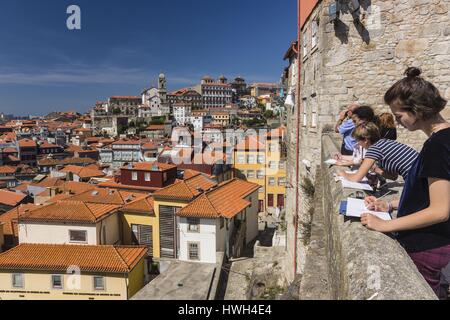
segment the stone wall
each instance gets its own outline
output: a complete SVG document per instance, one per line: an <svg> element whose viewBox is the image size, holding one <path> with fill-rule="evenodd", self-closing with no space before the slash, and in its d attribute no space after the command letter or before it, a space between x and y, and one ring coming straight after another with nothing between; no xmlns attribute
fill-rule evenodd
<svg viewBox="0 0 450 320"><path fill-rule="evenodd" d="M305 56L302 54L302 72L300 100L305 111L306 125L302 126L301 145L301 156L315 163L320 157L320 135L324 127L334 124L340 109L351 102L371 105L379 112L388 110L383 101L384 94L391 85L403 77L404 70L410 66L419 66L423 71L424 77L434 83L440 90L443 95L450 99L450 27L450 0L361 0L360 24L354 21L354 17L344 3L339 21L335 24L330 22L328 7L332 0L324 0L319 3L302 30L302 41L307 44ZM398 140L419 149L426 136L418 132L413 133L400 129ZM318 21L317 45L313 47L312 36L313 24ZM446 108L445 116L450 119L450 107Z"/></svg>
<svg viewBox="0 0 450 320"><path fill-rule="evenodd" d="M300 238L305 237L301 233L295 234L296 227L308 222L309 216L307 210L308 204L303 201L304 196L300 191L298 214L296 203L296 166L299 162L299 176L314 179L321 156L321 133L332 129L340 111L351 102L372 105L378 114L389 109L383 102L384 93L396 81L402 78L404 70L410 66L422 67L424 77L434 83L445 97L450 99L450 13L450 0L361 0L360 24L356 22L345 4L337 24L331 23L328 14L328 6L332 0L321 0L301 30L302 45L306 43L306 55L301 47L300 55L301 67L300 92L296 92L296 106L288 109L288 174L290 185L287 189L287 202L286 213L287 227L288 265L294 266L294 257L297 256L297 273L303 274L305 253L308 248ZM409 132L399 127L399 141L420 149L426 137L422 132ZM302 111L299 140L296 136L297 112L299 103ZM314 47L312 30L315 22L318 24ZM446 118L450 119L450 105L442 112ZM287 276L292 279L294 271ZM295 149L299 143L299 152ZM295 242L297 250L295 255Z"/></svg>
<svg viewBox="0 0 450 320"><path fill-rule="evenodd" d="M340 299L372 299L376 300L387 299L438 299L425 281L405 251L396 241L381 233L367 230L358 220L346 220L339 212L340 201L355 195L355 190L343 189L341 184L334 181L335 167L329 168L326 164L322 164L320 170L319 191L316 198L321 199L321 205L316 206L313 219L312 244L307 257L305 274L302 280L300 292L300 299L317 299L321 298ZM328 159L331 155L339 150L339 140L337 136L324 135L322 139L322 159ZM320 291L316 288L319 283L323 284Z"/></svg>

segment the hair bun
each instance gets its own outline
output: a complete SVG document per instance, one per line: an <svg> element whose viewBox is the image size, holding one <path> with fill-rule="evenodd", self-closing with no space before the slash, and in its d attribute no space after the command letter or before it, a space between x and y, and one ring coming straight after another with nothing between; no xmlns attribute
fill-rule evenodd
<svg viewBox="0 0 450 320"><path fill-rule="evenodd" d="M410 67L406 69L405 74L408 78L412 78L419 77L421 74L422 73L420 69L415 67Z"/></svg>

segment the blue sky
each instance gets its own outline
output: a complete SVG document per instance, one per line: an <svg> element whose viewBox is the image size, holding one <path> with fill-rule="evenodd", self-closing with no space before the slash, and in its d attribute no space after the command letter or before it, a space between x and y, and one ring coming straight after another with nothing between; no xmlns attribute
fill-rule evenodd
<svg viewBox="0 0 450 320"><path fill-rule="evenodd" d="M169 89L173 90L198 83L203 75L217 77L222 74L231 79L238 75L243 76L248 82L263 81L277 82L285 64L282 58L291 41L296 38L296 0L70 0L1 0L0 5L0 112L22 115L38 115L57 110L77 110L85 112L98 100L104 100L113 95L138 95L142 89L155 82L159 73L164 72L167 76ZM73 4L79 5L82 13L82 31L69 31L66 26L67 7Z"/></svg>

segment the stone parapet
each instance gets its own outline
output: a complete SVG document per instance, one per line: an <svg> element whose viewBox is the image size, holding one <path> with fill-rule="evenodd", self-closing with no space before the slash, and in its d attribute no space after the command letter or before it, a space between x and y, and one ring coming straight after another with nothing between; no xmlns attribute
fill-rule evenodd
<svg viewBox="0 0 450 320"><path fill-rule="evenodd" d="M321 233L324 237L318 246L325 248L326 256L318 259L317 250L309 250L306 263L307 269L312 270L308 265L311 258L317 264L326 264L326 269L317 267L314 269L321 270L328 270L327 285L322 287L329 291L325 294L332 299L363 300L367 299L382 300L422 299L431 300L437 298L403 248L392 238L382 233L371 231L362 226L359 221L350 220L339 214L340 202L350 196L356 196L356 190L344 189L339 182L335 182L334 174L338 168L330 167L322 162L317 183L321 184L317 196L322 198L322 210L315 210L313 219L312 232L312 239ZM339 151L339 138L333 134L323 134L322 139L322 160L326 160ZM307 293L308 283L308 278L314 279L318 277L305 274L300 291L300 298L304 297L308 299L323 298L324 293L320 292L315 296ZM317 216L323 212L323 217ZM316 222L323 221L323 225Z"/></svg>

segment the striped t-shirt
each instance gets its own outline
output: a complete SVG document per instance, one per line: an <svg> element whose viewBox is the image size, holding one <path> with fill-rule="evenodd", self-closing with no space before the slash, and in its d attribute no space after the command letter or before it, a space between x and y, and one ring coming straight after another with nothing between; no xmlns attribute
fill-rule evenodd
<svg viewBox="0 0 450 320"><path fill-rule="evenodd" d="M403 177L406 180L409 171L413 163L418 156L418 152L408 146L392 140L382 139L368 148L368 149L364 157L378 161L381 168L390 173L397 173Z"/></svg>

